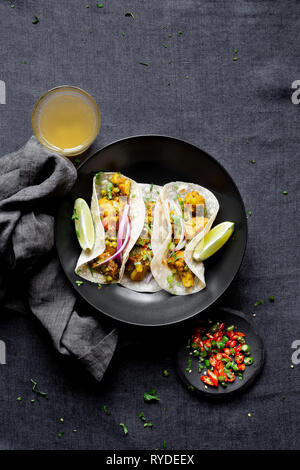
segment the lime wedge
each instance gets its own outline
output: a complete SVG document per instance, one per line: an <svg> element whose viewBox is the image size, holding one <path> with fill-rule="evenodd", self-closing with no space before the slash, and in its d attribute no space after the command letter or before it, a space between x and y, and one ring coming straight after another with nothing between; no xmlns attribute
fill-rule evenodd
<svg viewBox="0 0 300 470"><path fill-rule="evenodd" d="M80 245L83 250L92 249L94 245L95 238L94 227L92 216L88 205L84 199L79 198L75 200L73 216L72 217L75 223L75 229L78 241Z"/></svg>
<svg viewBox="0 0 300 470"><path fill-rule="evenodd" d="M205 260L217 252L228 240L234 231L234 222L223 222L214 227L200 242L195 249L193 253L193 259L196 261L203 261Z"/></svg>

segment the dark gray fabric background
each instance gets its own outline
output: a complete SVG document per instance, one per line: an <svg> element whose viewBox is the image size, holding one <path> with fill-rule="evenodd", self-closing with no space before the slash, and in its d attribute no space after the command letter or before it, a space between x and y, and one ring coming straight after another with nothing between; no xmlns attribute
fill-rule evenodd
<svg viewBox="0 0 300 470"><path fill-rule="evenodd" d="M0 105L0 147L2 155L17 150L31 135L31 109L37 98L48 88L67 83L82 86L96 98L102 113L102 128L92 150L125 136L148 133L168 134L191 141L218 159L234 178L252 215L249 219L249 243L240 273L222 300L223 304L256 315L255 322L265 342L267 361L261 378L249 391L231 401L215 404L193 397L182 386L168 357L176 344L171 332L161 343L155 331L141 344L123 340L102 384L98 385L76 364L57 356L46 333L35 319L11 311L1 312L0 337L7 344L7 365L0 365L0 449L156 449L166 440L168 449L299 449L299 415L300 365L290 368L293 341L300 338L299 301L299 223L296 203L299 196L299 107L291 103L291 83L300 78L299 45L299 24L300 2L290 0L272 1L136 0L103 0L103 9L96 7L96 1L71 0L15 1L12 9L8 0L0 0L0 79L7 83L7 105ZM49 393L49 401L41 398L32 404L30 377L38 380L41 389ZM143 404L143 393L156 387L161 403ZM154 427L144 429L137 416L142 410ZM254 301L275 295L275 302L253 308ZM124 437L119 422L125 422L130 433ZM123 334L127 339L139 337L139 331ZM162 377L161 372L166 366L170 372L170 378ZM109 417L102 412L104 403L112 411ZM41 22L32 25L33 15L39 16ZM238 61L233 62L234 48L238 49ZM125 17L126 11L132 11L136 18ZM148 61L149 67L139 65L140 61ZM60 440L57 435L60 430L65 432Z"/></svg>

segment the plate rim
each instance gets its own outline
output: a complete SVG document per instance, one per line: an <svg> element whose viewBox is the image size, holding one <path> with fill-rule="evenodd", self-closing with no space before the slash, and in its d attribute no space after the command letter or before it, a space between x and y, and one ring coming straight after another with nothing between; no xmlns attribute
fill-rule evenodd
<svg viewBox="0 0 300 470"><path fill-rule="evenodd" d="M161 323L150 324L140 323L128 320L121 319L95 306L79 289L71 280L64 269L57 243L57 229L58 225L57 220L57 213L55 219L54 232L56 249L60 264L65 275L75 292L95 310L112 320L124 325L149 328L166 327L174 325L178 325L191 319L197 317L200 313L204 312L213 306L225 293L235 279L239 272L245 256L248 239L248 227L246 215L246 210L244 202L238 187L228 171L217 159L196 145L186 140L168 135L160 134L138 134L118 139L100 148L78 165L77 169L77 173L92 159L101 152L121 142L137 139L145 138L161 138L185 144L198 151L200 151L215 162L229 178L235 189L239 197L242 206L245 225L245 236L243 244L243 250L240 262L233 276L226 284L222 292L203 309L201 309L183 319ZM71 192L77 182L77 178L75 182L69 192ZM64 197L64 198L68 196L68 192Z"/></svg>

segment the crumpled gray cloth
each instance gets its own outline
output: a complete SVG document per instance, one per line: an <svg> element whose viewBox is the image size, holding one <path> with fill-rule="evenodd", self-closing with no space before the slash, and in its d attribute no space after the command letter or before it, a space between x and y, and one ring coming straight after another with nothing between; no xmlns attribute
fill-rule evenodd
<svg viewBox="0 0 300 470"><path fill-rule="evenodd" d="M108 330L101 325L96 317L74 310L76 298L61 269L54 247L54 214L59 201L72 188L77 176L76 169L69 160L45 150L33 136L25 146L16 152L1 158L0 173L0 304L4 305L8 290L15 289L17 296L18 286L25 287L26 294L31 312L36 316L49 333L55 347L60 353L74 357L82 362L95 379L100 381L115 351L118 335L115 329Z"/></svg>

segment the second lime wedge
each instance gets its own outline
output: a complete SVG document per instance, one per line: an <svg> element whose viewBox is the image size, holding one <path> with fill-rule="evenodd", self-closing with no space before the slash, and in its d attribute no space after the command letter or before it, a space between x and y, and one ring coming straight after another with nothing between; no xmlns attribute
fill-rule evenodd
<svg viewBox="0 0 300 470"><path fill-rule="evenodd" d="M92 249L94 245L95 238L94 227L93 221L90 209L88 205L84 199L80 198L75 200L74 208L73 217L75 224L75 229L78 241L80 245L83 250Z"/></svg>
<svg viewBox="0 0 300 470"><path fill-rule="evenodd" d="M234 231L234 222L223 222L214 227L200 242L195 249L193 253L193 259L196 261L203 261L205 260L217 252L228 240Z"/></svg>

